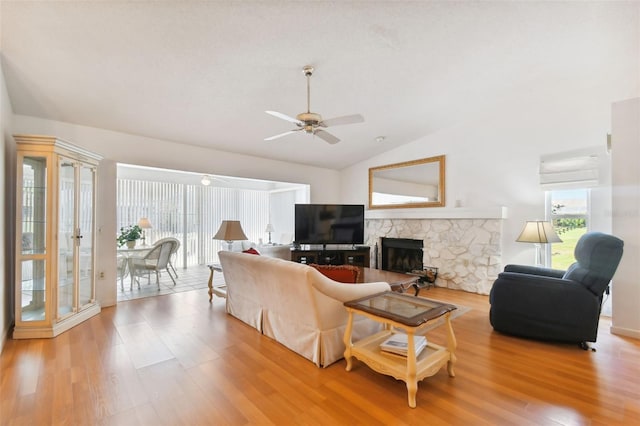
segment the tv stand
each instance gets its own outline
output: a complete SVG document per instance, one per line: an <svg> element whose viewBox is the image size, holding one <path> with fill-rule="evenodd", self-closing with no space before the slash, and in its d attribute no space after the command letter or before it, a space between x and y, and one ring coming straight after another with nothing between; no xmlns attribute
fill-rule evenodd
<svg viewBox="0 0 640 426"><path fill-rule="evenodd" d="M300 263L307 264L338 265L349 264L362 267L370 267L370 247L366 246L354 246L353 248L341 249L327 249L324 243L321 249L293 249L291 252L291 260Z"/></svg>

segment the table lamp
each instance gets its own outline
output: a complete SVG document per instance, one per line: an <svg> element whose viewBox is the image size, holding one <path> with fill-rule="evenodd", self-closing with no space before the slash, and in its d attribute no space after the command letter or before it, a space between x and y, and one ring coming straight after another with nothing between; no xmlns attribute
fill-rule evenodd
<svg viewBox="0 0 640 426"><path fill-rule="evenodd" d="M268 233L268 245L272 245L271 234L271 233L275 231L275 230L274 226L270 223L266 226L265 232Z"/></svg>
<svg viewBox="0 0 640 426"><path fill-rule="evenodd" d="M152 226L148 218L144 217L143 217L139 219L138 224L139 227L142 228L142 237L141 237L143 245L146 245L146 229L150 229L153 227Z"/></svg>
<svg viewBox="0 0 640 426"><path fill-rule="evenodd" d="M232 251L232 247L233 241L244 240L248 239L244 233L241 226L240 221L227 220L223 220L218 230L213 239L226 241L228 245L228 251Z"/></svg>
<svg viewBox="0 0 640 426"><path fill-rule="evenodd" d="M541 249L541 244L560 242L563 242L556 233L551 222L545 221L527 221L524 227L516 241L519 242L523 242L534 243L536 251L535 256L535 266L542 266Z"/></svg>

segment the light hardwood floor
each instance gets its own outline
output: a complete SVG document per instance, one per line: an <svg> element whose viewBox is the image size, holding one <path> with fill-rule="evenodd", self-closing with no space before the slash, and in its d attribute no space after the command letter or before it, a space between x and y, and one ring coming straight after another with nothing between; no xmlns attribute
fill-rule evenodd
<svg viewBox="0 0 640 426"><path fill-rule="evenodd" d="M8 341L0 358L0 424L5 425L75 424L80 425L239 425L254 424L437 425L441 424L584 425L640 424L640 341L609 334L607 319L602 321L596 352L585 352L573 345L551 344L508 337L492 331L488 318L488 297L444 289L423 290L424 296L472 307L471 311L452 321L458 342L456 376L450 379L445 369L419 383L416 409L408 408L405 383L374 372L357 360L352 372L346 372L344 359L323 370L226 314L223 299L216 298L209 304L206 288L123 302L54 339ZM427 334L434 342L444 338L442 327Z"/></svg>

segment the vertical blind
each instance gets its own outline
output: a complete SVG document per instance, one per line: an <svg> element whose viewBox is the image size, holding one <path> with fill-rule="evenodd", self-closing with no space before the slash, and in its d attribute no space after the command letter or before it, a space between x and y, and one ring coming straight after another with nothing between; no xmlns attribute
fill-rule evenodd
<svg viewBox="0 0 640 426"><path fill-rule="evenodd" d="M139 218L148 217L153 227L145 230L145 237L148 244L165 237L176 237L181 243L176 258L175 267L218 262L217 251L227 248L225 242L212 239L223 220L239 220L247 237L252 241L258 241L263 235L269 219L269 192L249 189L228 188L126 179L117 179L117 223L118 229L138 223Z"/></svg>

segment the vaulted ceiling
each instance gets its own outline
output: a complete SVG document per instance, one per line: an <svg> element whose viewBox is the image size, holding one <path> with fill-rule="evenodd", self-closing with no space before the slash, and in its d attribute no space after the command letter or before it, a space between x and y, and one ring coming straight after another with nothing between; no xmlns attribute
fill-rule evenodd
<svg viewBox="0 0 640 426"><path fill-rule="evenodd" d="M585 85L596 84L604 73L630 73L628 64L620 64L620 54L637 47L638 3L604 2L577 2L293 1L147 1L28 2L3 0L0 4L2 63L14 113L45 118L216 149L318 166L339 169L468 119L505 96L526 96L530 83L560 87L568 79L584 79ZM293 116L306 110L306 82L301 70L307 63L317 68L311 80L311 110L328 118L360 112L365 118L365 123L329 128L342 141L334 146L300 132L266 143L263 138L290 130L294 125L264 113L271 109Z"/></svg>

